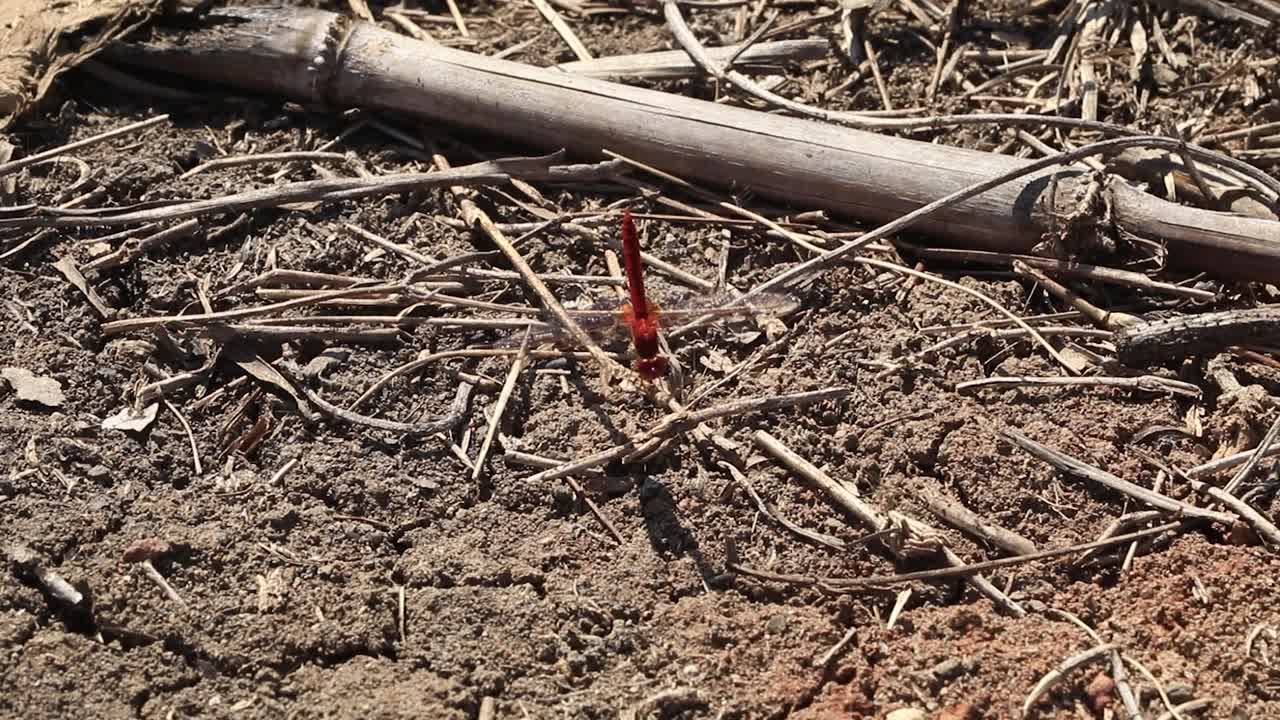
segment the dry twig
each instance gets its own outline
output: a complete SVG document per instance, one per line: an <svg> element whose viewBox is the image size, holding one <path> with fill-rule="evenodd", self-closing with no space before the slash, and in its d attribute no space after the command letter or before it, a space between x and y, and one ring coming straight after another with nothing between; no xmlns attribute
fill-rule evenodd
<svg viewBox="0 0 1280 720"><path fill-rule="evenodd" d="M965 566L964 561L939 540L940 536L937 531L922 523L904 516L884 513L840 484L765 431L759 429L752 436L759 446L793 471L801 475L825 491L832 500L856 517L863 526L873 533L893 532L902 536L896 541L890 541L887 545L896 556L909 555L912 543L925 542L933 545L933 550L940 551L943 559L952 569ZM976 590L1007 612L1019 617L1025 615L1025 610L978 573L970 573L966 576Z"/></svg>

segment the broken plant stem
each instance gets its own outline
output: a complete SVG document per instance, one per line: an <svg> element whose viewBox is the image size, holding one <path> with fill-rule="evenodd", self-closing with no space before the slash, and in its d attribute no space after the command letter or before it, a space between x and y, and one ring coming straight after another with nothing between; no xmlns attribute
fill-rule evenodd
<svg viewBox="0 0 1280 720"><path fill-rule="evenodd" d="M1036 386L1047 387L1082 386L1117 387L1152 393L1169 393L1197 399L1201 397L1201 389L1193 384L1152 375L1144 375L1135 377L1107 377L1099 376L1077 377L1059 377L995 376L957 383L953 389L960 393L989 388L1004 389L1014 387Z"/></svg>
<svg viewBox="0 0 1280 720"><path fill-rule="evenodd" d="M749 184L760 195L865 219L888 220L978 180L1022 166L1040 168L1032 176L925 220L919 230L993 249L1026 251L1056 224L1086 178L1071 170L1059 172L1058 192L1046 198L1049 165L890 137L580 77L426 44L364 22L349 22L334 13L301 9L221 8L206 15L176 43L170 38L112 48L112 57L137 65L158 66L193 77L288 95L300 101L367 106L504 136L533 145L567 149L579 156L595 158L607 146L644 162L724 186ZM1280 253L1262 240L1275 235L1276 222L1213 213L1162 201L1124 183L1111 182L1105 190L1116 230L1168 240L1171 263L1269 281L1280 271ZM1245 163L1188 145L1201 165L1230 167L1275 198L1280 182ZM1182 140L1167 138L1120 139L1176 151ZM270 75L254 71L266 58L294 70ZM326 59L325 74L304 71L318 54ZM903 165L935 167L938 172L903 174ZM1096 144L1076 151L1085 155L1122 146Z"/></svg>
<svg viewBox="0 0 1280 720"><path fill-rule="evenodd" d="M501 426L503 415L517 381L527 364L530 333L526 328L518 353L513 360L511 367L497 399L494 404L491 418L479 451L474 462L472 477L472 482L478 482L485 471L487 458L494 440Z"/></svg>
<svg viewBox="0 0 1280 720"><path fill-rule="evenodd" d="M48 150L23 158L0 164L0 177L10 174L39 162L111 139L140 131L169 120L169 114L162 114L143 121L137 122Z"/></svg>
<svg viewBox="0 0 1280 720"><path fill-rule="evenodd" d="M865 528L874 534L897 531L912 538L938 537L938 533L923 523L905 516L886 513L859 497L847 487L835 480L765 431L759 430L752 435L758 445L789 468L826 492L833 501L856 517ZM995 604L1016 617L1024 616L1026 611L988 580L979 574L973 572L967 580L975 589ZM944 561L954 569L965 565L964 560L943 544L940 553ZM901 557L909 554L905 543L895 543L891 541L884 544L896 556Z"/></svg>
<svg viewBox="0 0 1280 720"><path fill-rule="evenodd" d="M1137 136L1095 142L1036 161L993 178L966 187L916 209L823 254L792 267L749 291L748 296L758 293L783 291L814 274L823 271L842 258L874 242L907 229L931 214L974 197L1013 180L1056 166L1067 164L1081 158L1118 152L1128 147L1150 146L1171 149L1181 141L1155 136ZM1280 181L1268 178L1268 187L1280 191Z"/></svg>
<svg viewBox="0 0 1280 720"><path fill-rule="evenodd" d="M0 219L0 229L9 228L25 229L39 227L65 228L93 226L111 226L185 219L214 214L230 214L259 208L272 207L302 202L328 202L394 194L448 185L464 185L505 184L515 177L527 179L544 179L554 176L568 178L581 173L552 166L563 159L561 153L541 157L504 159L477 163L459 168L429 173L409 173L367 178L337 178L289 183L250 190L217 198L173 203L155 207L133 208L128 207L75 210L37 207L34 215Z"/></svg>
<svg viewBox="0 0 1280 720"><path fill-rule="evenodd" d="M1125 480L1036 442L1014 430L1007 428L1000 433L1003 438L1027 452L1063 472L1092 480L1113 490L1158 509L1185 517L1211 520L1228 527L1236 520L1235 516L1198 507L1152 491Z"/></svg>

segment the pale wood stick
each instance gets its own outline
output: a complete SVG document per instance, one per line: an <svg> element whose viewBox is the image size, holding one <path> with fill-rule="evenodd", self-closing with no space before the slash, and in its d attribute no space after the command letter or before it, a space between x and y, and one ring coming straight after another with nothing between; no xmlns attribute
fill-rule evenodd
<svg viewBox="0 0 1280 720"><path fill-rule="evenodd" d="M593 57L582 42L563 18L546 0L530 0L542 16L546 19L574 53L580 61L591 61Z"/></svg>
<svg viewBox="0 0 1280 720"><path fill-rule="evenodd" d="M469 30L458 6L456 0L446 0L449 11L453 18L457 28L462 37L466 38L470 36Z"/></svg>
<svg viewBox="0 0 1280 720"><path fill-rule="evenodd" d="M415 23L406 16L400 13L391 11L385 11L382 16L390 20L407 33L416 39L427 43L436 45L440 44L428 31Z"/></svg>
<svg viewBox="0 0 1280 720"><path fill-rule="evenodd" d="M960 528L1000 548L1013 555L1025 555L1037 552L1035 544L1028 539L1012 531L987 521L931 483L925 483L918 487L920 501L942 521Z"/></svg>

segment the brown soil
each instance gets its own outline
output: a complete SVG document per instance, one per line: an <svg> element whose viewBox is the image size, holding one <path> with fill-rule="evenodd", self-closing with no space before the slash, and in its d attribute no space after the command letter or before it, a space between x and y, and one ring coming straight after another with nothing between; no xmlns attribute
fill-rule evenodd
<svg viewBox="0 0 1280 720"><path fill-rule="evenodd" d="M92 610L68 611L19 566L0 574L0 714L5 717L476 718L484 696L497 698L497 717L612 717L639 707L639 716L679 718L879 718L898 708L923 708L929 717L1014 717L1042 675L1095 642L1052 609L1071 612L1148 669L1175 700L1213 699L1203 718L1280 717L1280 666L1265 630L1246 657L1246 636L1279 623L1276 556L1210 525L1141 551L1130 569L1047 560L988 574L1030 613L1021 619L1001 614L963 582L916 583L892 630L885 626L900 588L841 596L726 573L730 545L743 565L785 574L853 577L927 568L929 563L897 565L823 494L755 450L750 433L763 428L879 506L933 522L915 489L934 481L977 513L1048 548L1090 541L1129 506L1122 496L1056 472L996 438L1007 426L1144 486L1157 476L1135 447L1182 468L1204 461L1229 440L1231 417L1194 365L1183 376L1206 387L1204 437L1166 433L1135 441L1139 429L1183 424L1193 402L1118 390L1024 389L957 395L954 384L992 374L1055 375L1055 366L1031 345L984 341L881 380L867 361L895 359L933 343L916 329L989 317L989 309L966 295L930 284L885 283L863 270L830 271L806 292L792 343L711 396L716 401L856 383L859 391L844 402L718 421L711 429L740 443L749 479L781 517L849 543L843 554L807 543L764 518L711 451L685 439L644 463L614 464L583 484L625 541L620 547L565 484L526 482L533 470L495 459L481 484L439 437L409 439L341 423L304 423L290 400L236 379L246 373L224 358L205 387L172 397L191 424L205 472L196 476L184 427L165 408L145 432L103 431L100 423L129 403L134 384L200 366L212 343L175 333L187 365L137 345L149 335L104 341L94 311L51 265L61 255L85 262L102 230L69 231L0 271L0 363L59 380L67 400L57 411L20 401L0 383L0 515L5 533L86 594ZM458 214L455 202L445 192L254 215L249 223L211 243L187 242L93 278L94 289L125 318L198 309L197 285L206 278L220 308L255 302L252 293L216 294L271 267L400 279L415 267L342 231L347 222L439 257L488 247L430 220ZM213 145L231 154L294 148L302 137L336 138L352 121L270 99L210 95L206 103L151 104L73 72L45 114L29 118L10 138L24 155L167 111L173 123L80 152L114 206L171 197L204 198L271 181L277 166L231 168L179 179ZM507 432L524 451L566 459L588 454L652 426L663 413L584 363L528 374L507 410ZM1147 125L1196 117L1215 95L1222 123L1248 124L1239 86L1197 88L1234 62L1277 57L1268 31L1199 19L1193 69L1156 93L1138 118L1123 73L1103 88L1104 119ZM699 276L714 279L724 238L732 244L727 276L742 289L797 261L790 247L756 232L652 222L646 233L651 252ZM485 54L536 37L518 59L539 65L573 58L527 3L463 3L474 40L465 44L450 24L427 25L435 37ZM397 347L359 347L329 375L324 394L346 404L379 375L427 350L487 343L493 334L416 330ZM935 59L899 13L871 23L893 99L901 106L920 105ZM633 12L574 23L596 55L669 48L660 16ZM381 417L407 419L450 406L457 364L391 386L368 411ZM992 28L1019 31L1036 43L1054 32L1048 16L1012 14L1014 3L975 3L961 41L993 47ZM521 248L538 269L604 274L599 248L554 232ZM718 352L736 364L762 345L716 330L681 341L677 352L697 386L722 376L697 353ZM1087 689L1103 665L1072 672L1034 706L1034 718L1092 717ZM380 172L416 167L416 152L369 128L342 145ZM983 275L962 281L1027 314L1057 309L1028 283ZM17 203L55 204L75 170L59 164L19 175ZM122 554L147 537L173 544L154 564L187 604L179 606ZM793 70L789 94L802 99L842 80L847 70L834 63ZM388 119L465 161L465 146L499 153L499 144ZM227 453L223 425L243 406L250 419L231 428L232 439L261 419L267 435L250 453ZM732 38L734 10L700 13L694 27L709 45ZM498 392L479 389L467 414L473 458ZM545 188L548 201L568 211L595 208L619 196ZM1008 135L988 129L948 132L940 141L990 149ZM1234 365L1240 381L1276 393L1280 373L1260 365ZM945 534L958 553L971 562L999 554L950 529ZM480 195L501 221L531 220L495 190ZM834 105L878 109L875 86L864 82ZM1151 682L1130 670L1149 718L1165 712ZM260 351L305 362L324 348L306 343ZM466 368L501 381L508 366L493 358ZM981 110L945 91L936 110ZM668 83L663 89L712 96L704 83ZM509 284L485 298L522 303L520 289ZM848 631L852 637L824 667L818 662ZM1273 417L1248 418L1255 439ZM227 391L197 410L197 395ZM812 11L788 6L781 23ZM296 165L289 180L316 176ZM567 285L563 300L588 293ZM837 36L829 21L812 32ZM1133 299L1109 289L1109 303Z"/></svg>

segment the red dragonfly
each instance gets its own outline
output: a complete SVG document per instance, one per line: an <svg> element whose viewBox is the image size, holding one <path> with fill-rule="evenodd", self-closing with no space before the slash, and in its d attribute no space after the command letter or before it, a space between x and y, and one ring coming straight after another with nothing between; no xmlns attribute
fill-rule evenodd
<svg viewBox="0 0 1280 720"><path fill-rule="evenodd" d="M636 356L634 367L638 374L649 380L660 378L669 371L670 361L660 352L659 331L665 322L684 322L703 317L716 319L737 318L751 318L762 320L783 316L798 308L798 303L789 294L763 293L744 298L721 294L710 297L702 295L694 302L676 302L660 308L647 297L644 285L644 272L638 236L629 209L624 212L622 226L622 253L630 300L620 308L581 310L568 310L574 319L584 330L598 334L602 331L628 329ZM566 336L563 331L552 318L547 324L553 335Z"/></svg>

